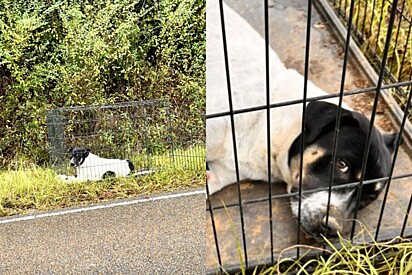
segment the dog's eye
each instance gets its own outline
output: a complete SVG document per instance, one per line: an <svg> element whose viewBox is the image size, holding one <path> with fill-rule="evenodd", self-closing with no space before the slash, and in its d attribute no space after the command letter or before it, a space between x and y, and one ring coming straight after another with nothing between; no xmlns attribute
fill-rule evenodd
<svg viewBox="0 0 412 275"><path fill-rule="evenodd" d="M347 163L345 161L341 160L337 160L337 164L336 164L338 168L339 168L342 173L346 173L349 169L349 167Z"/></svg>

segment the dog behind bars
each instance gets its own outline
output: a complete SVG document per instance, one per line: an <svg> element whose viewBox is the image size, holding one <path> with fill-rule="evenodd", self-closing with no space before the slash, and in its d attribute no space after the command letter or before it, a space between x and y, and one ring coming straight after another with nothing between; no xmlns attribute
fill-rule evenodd
<svg viewBox="0 0 412 275"><path fill-rule="evenodd" d="M338 108L336 99L325 101L315 101L307 104L304 139L304 152L301 151L302 132L301 134L302 104L295 104L271 109L270 115L271 159L270 173L272 182L286 182L288 193L296 193L290 198L293 215L298 216L300 156L303 155L302 180L302 191L313 190L329 186L331 171L334 170L333 187L359 181L361 176L362 162L370 121L363 115L353 111L345 104L340 121L340 129L335 162L331 165L332 160L334 133ZM224 3L225 26L230 79L226 78L221 23L218 1L210 1L207 6L207 115L229 111L228 88L229 80L234 110L266 105L265 52L265 44L263 38L242 18ZM254 111L235 115L233 130L228 116L208 119L206 124L207 130L207 161L210 171L208 182L210 193L214 194L226 186L236 182L234 155L231 131L235 131L240 180L249 180L268 181L268 164L266 111ZM347 187L340 189L332 190L330 201L329 222L325 223L328 199L328 191L319 191L306 194L301 198L301 229L316 238L328 231L329 236L345 232L345 222L356 209L356 200L358 187ZM278 103L302 99L304 83L304 77L294 70L286 68L274 51L270 49L269 57L270 97L271 103ZM374 126L371 135L371 141L364 180L375 179L387 176L389 172L392 152L395 146L396 134L383 134ZM363 208L375 199L384 188L386 182L377 182L372 184L364 185L360 197L359 208ZM322 96L327 93L308 81L308 97Z"/></svg>

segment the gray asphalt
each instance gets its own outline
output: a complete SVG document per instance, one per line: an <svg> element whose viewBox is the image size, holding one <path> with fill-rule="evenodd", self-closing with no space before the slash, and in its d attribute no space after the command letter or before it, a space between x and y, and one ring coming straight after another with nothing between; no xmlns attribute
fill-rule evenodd
<svg viewBox="0 0 412 275"><path fill-rule="evenodd" d="M205 270L205 216L204 211L205 203L204 194L194 195L99 209L75 213L0 224L0 274L203 274Z"/></svg>

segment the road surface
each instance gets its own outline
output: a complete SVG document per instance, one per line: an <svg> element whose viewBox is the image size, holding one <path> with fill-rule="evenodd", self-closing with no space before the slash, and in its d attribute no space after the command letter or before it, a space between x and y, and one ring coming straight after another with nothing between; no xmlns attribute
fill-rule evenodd
<svg viewBox="0 0 412 275"><path fill-rule="evenodd" d="M59 211L37 213L37 216L31 215L0 219L0 274L201 274L205 272L205 218L204 209L205 205L204 194L200 189L184 193L177 193L150 198L111 202L87 207L66 209Z"/></svg>

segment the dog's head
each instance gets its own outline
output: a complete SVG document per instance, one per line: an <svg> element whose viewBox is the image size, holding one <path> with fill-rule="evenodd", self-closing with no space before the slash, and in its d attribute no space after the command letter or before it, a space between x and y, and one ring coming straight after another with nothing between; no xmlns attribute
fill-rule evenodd
<svg viewBox="0 0 412 275"><path fill-rule="evenodd" d="M337 145L335 163L331 166L337 109L336 105L325 102L313 102L308 104L305 123L305 135L302 171L302 191L312 190L322 188L329 187L332 166L334 168L332 186L342 185L359 181L361 176L362 163L370 121L366 117L359 113L342 109L342 114L340 122L340 132ZM328 231L328 236L334 236L339 232L345 234L348 228L348 220L356 209L356 202L358 186L332 190L330 198L330 205L328 223L326 227L326 214L329 195L327 191L319 191L302 195L301 202L301 226L304 231L316 238ZM372 131L370 148L364 180L376 179L388 176L391 163L391 157L396 141L396 134L382 134L374 127ZM288 192L293 193L299 192L299 178L302 134L294 142L289 152L289 165L291 173L291 182L288 186ZM379 182L362 186L359 205L359 209L364 207L376 199L385 186L386 182ZM298 196L293 196L291 200L292 210L295 216L298 216L299 200Z"/></svg>
<svg viewBox="0 0 412 275"><path fill-rule="evenodd" d="M90 149L86 149L78 147L74 147L69 150L70 160L70 166L75 167L77 167L84 163L85 160L88 156L91 151Z"/></svg>

